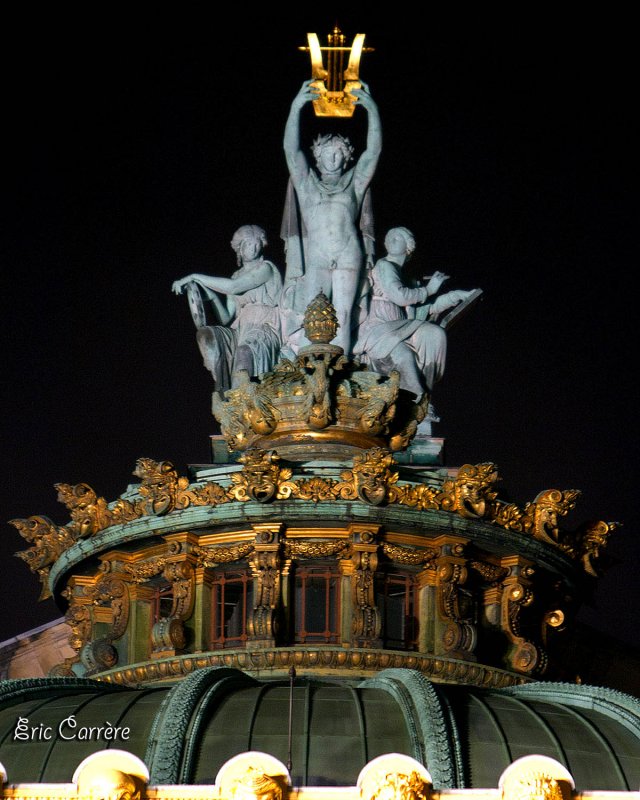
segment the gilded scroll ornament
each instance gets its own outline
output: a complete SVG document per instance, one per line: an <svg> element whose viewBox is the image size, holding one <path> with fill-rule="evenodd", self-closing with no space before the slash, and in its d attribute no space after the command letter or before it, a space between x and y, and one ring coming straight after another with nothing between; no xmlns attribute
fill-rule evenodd
<svg viewBox="0 0 640 800"><path fill-rule="evenodd" d="M548 657L542 647L528 640L522 635L521 626L521 615L523 610L531 606L535 597L527 579L517 579L504 587L502 599L502 627L511 642L508 658L511 667L517 671L528 674L543 674L548 666Z"/></svg>
<svg viewBox="0 0 640 800"><path fill-rule="evenodd" d="M475 622L476 609L473 594L464 587L469 575L469 571L463 559L455 555L445 555L437 561L437 585L438 609L441 619L445 623L442 638L445 652L456 657L472 660L477 641L477 632Z"/></svg>
<svg viewBox="0 0 640 800"><path fill-rule="evenodd" d="M255 580L254 585L254 608L248 626L251 638L261 640L273 640L277 632L275 611L280 598L281 560L277 548L273 549L273 545L264 545L269 549L255 551L249 560L250 567Z"/></svg>

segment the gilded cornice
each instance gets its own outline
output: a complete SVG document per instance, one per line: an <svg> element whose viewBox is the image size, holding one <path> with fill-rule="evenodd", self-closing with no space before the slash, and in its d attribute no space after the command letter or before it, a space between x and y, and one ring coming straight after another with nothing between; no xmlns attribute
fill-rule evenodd
<svg viewBox="0 0 640 800"><path fill-rule="evenodd" d="M518 685L529 681L528 676L483 664L466 662L455 658L403 651L333 646L300 646L226 650L180 655L105 670L92 676L96 680L118 685L131 687L151 682L177 680L206 667L228 667L258 676L268 673L274 676L287 676L293 665L300 675L307 670L317 675L353 677L377 674L380 670L401 668L417 671L437 682L464 684L487 688L497 688Z"/></svg>
<svg viewBox="0 0 640 800"><path fill-rule="evenodd" d="M149 518L157 518L192 508L215 508L232 503L255 503L259 506L284 501L310 501L314 504L346 502L375 507L404 507L421 511L445 512L461 519L486 523L540 542L567 556L593 577L598 574L598 563L610 536L618 524L599 521L570 532L560 530L559 519L573 509L579 493L575 490L545 490L522 508L498 499L496 486L500 478L495 464L464 465L454 477L437 486L414 482L400 482L392 454L383 448L376 447L355 456L351 467L342 471L338 478L322 476L295 477L291 467L281 465L278 454L274 451L250 450L241 456L242 470L231 472L229 486L213 481L190 484L187 478L179 476L170 462L139 458L134 473L141 481L133 497L109 503L86 484L57 484L58 498L69 510L71 521L61 527L42 515L10 521L32 546L16 554L42 579L42 597L50 596L49 572L60 556L83 539L89 539L110 528ZM209 557L213 560L224 561L221 551Z"/></svg>

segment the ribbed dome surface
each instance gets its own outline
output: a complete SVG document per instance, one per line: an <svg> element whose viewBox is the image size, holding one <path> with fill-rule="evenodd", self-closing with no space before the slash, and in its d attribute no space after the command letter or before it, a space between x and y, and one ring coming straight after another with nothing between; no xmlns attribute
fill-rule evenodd
<svg viewBox="0 0 640 800"><path fill-rule="evenodd" d="M436 788L495 788L503 771L516 759L529 754L547 755L565 765L575 780L577 790L633 790L640 784L640 703L633 698L610 690L564 684L532 684L488 691L433 683L413 670L392 669L364 681L344 682L297 678L292 697L292 776L294 785L353 786L363 765L383 753L400 752L420 760L431 773ZM5 682L0 692L0 758L13 782L67 782L82 759L94 751L112 747L129 750L148 764L152 784L213 783L221 766L234 755L251 750L264 751L287 763L290 689L283 681L260 682L235 669L201 669L169 687L126 689L82 679L49 679ZM57 726L72 714L78 728L106 725L131 728L127 741L62 739ZM17 719L23 717L37 730L52 729L51 739L14 740Z"/></svg>
<svg viewBox="0 0 640 800"><path fill-rule="evenodd" d="M125 749L144 759L151 725L167 689L124 690L89 680L57 679L35 679L3 682L0 692L0 760L6 768L10 782L69 782L77 766L85 757L96 751L110 747ZM130 728L130 736L126 741L119 739L114 742L97 739L95 732L91 739L70 738L79 733L81 728L106 725ZM30 728L36 728L36 733L28 740L15 739L15 731L19 718L28 719ZM76 720L76 729L64 724L63 733L67 740L59 736L59 725L72 714ZM41 738L49 727L51 739Z"/></svg>

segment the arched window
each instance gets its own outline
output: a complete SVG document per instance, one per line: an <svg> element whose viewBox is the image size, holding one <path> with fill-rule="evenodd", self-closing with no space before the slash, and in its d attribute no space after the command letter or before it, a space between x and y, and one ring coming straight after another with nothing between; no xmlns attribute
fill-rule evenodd
<svg viewBox="0 0 640 800"><path fill-rule="evenodd" d="M395 649L412 650L417 649L418 626L416 613L417 609L417 589L414 576L411 572L395 572L390 571L383 573L378 573L376 577L376 599L381 618L382 628L381 637L384 648Z"/></svg>
<svg viewBox="0 0 640 800"><path fill-rule="evenodd" d="M247 639L247 618L252 609L253 581L250 572L247 569L215 573L212 588L212 614L211 649L238 647L243 647Z"/></svg>
<svg viewBox="0 0 640 800"><path fill-rule="evenodd" d="M340 641L340 575L337 563L308 565L297 563L295 569L295 597L294 620L295 643L336 643Z"/></svg>

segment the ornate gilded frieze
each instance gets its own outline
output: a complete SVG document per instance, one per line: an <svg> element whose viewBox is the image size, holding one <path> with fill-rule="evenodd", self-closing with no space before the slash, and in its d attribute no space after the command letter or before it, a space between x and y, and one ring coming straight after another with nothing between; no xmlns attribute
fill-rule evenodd
<svg viewBox="0 0 640 800"><path fill-rule="evenodd" d="M315 502L358 501L372 506L397 505L422 510L440 511L491 524L531 537L556 548L580 564L588 575L597 575L599 562L616 523L593 522L574 532L564 532L558 526L558 518L566 515L575 504L578 494L575 490L542 492L522 509L513 504L506 504L497 499L496 483L499 479L496 467L490 463L463 466L455 477L444 482L440 488L425 484L401 483L391 453L383 448L376 447L355 455L351 469L344 470L338 479L326 477L294 478L292 469L281 465L278 454L272 451L250 450L242 456L243 470L231 473L231 484L225 487L215 482L189 484L187 478L179 476L170 463L139 459L134 473L141 479L137 497L109 504L85 484L74 486L58 484L59 496L70 511L72 521L60 527L41 515L10 521L32 546L18 554L40 578L43 584L43 597L49 596L48 575L51 567L61 555L81 538L93 536L107 528L145 517L163 515L188 508L255 501L262 504L285 500L309 500ZM225 561L224 552L211 552L204 564Z"/></svg>

